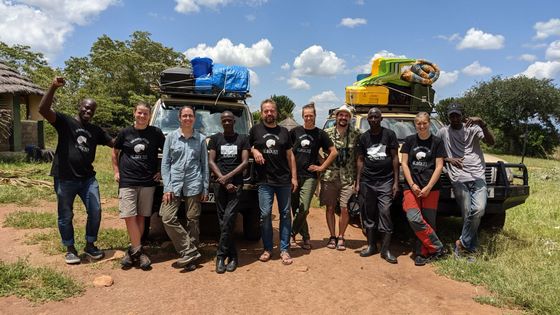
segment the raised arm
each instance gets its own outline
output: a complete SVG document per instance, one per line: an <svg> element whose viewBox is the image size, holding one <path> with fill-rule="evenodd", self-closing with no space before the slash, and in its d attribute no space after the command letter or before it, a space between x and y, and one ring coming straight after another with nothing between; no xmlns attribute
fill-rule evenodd
<svg viewBox="0 0 560 315"><path fill-rule="evenodd" d="M65 82L62 77L56 77L51 84L51 85L44 96L42 98L39 105L39 112L48 122L52 124L56 121L56 114L52 107L53 100L56 90L60 87L64 86Z"/></svg>

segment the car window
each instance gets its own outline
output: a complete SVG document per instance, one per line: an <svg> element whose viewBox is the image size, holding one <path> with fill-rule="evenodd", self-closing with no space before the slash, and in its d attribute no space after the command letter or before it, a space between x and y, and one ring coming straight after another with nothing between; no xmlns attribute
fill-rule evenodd
<svg viewBox="0 0 560 315"><path fill-rule="evenodd" d="M394 131L396 134L398 140L404 140L408 136L416 133L414 122L414 118L383 118L381 125L386 128ZM440 122L432 118L431 120L430 131L432 134L436 134L439 129L442 126ZM369 125L367 119L361 119L360 127L360 131L363 132L369 130Z"/></svg>
<svg viewBox="0 0 560 315"><path fill-rule="evenodd" d="M195 108L196 118L194 128L206 136L210 136L223 131L220 118L221 114L226 108L221 106L207 106L203 107L199 106L192 106ZM179 123L178 112L180 107L174 107L162 108L164 107L158 107L154 117L153 125L160 128L164 134L179 128ZM248 135L250 126L248 124L248 112L244 109L235 109L227 108L229 110L233 113L236 118L235 129L236 133Z"/></svg>

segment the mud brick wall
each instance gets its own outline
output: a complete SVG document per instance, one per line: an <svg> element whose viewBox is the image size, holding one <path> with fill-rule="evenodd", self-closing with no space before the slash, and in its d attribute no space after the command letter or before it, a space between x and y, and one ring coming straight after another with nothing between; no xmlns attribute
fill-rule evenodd
<svg viewBox="0 0 560 315"><path fill-rule="evenodd" d="M22 138L22 148L25 148L26 145L32 144L34 145L38 145L38 138L37 121L26 120L22 120L21 122Z"/></svg>

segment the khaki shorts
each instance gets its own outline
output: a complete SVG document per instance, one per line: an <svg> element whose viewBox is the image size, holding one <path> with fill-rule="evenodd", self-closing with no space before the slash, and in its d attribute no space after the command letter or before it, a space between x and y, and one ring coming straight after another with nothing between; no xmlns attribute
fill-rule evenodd
<svg viewBox="0 0 560 315"><path fill-rule="evenodd" d="M340 201L340 207L345 208L347 207L350 198L354 192L354 188L353 185L344 185L338 180L333 181L321 181L320 202L322 206L327 205L335 205Z"/></svg>
<svg viewBox="0 0 560 315"><path fill-rule="evenodd" d="M119 188L119 206L120 218L124 218L131 217L139 215L142 216L147 217L151 216L152 212L153 198L155 190L155 187L127 187L123 188Z"/></svg>

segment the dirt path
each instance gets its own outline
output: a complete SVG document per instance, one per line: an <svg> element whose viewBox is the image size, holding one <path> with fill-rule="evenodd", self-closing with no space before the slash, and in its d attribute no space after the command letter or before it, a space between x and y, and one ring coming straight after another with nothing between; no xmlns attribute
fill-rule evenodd
<svg viewBox="0 0 560 315"><path fill-rule="evenodd" d="M317 313L341 314L348 313L373 314L417 314L421 313L448 314L499 314L510 311L476 303L473 297L489 294L484 289L436 275L432 266L416 267L407 255L400 256L398 265L389 265L377 255L369 258L360 258L356 252L366 244L360 230L351 227L347 233L348 249L343 252L324 248L328 234L322 209L311 209L309 220L314 249L310 252L293 248L294 264L290 266L283 266L280 261L277 246L272 260L266 263L259 262L257 258L262 248L262 244L239 241L240 255L240 268L235 272L221 275L214 272L214 263L211 258L215 250L213 240L207 240L210 245L203 249L205 260L196 271L186 273L171 266L176 256L165 254L154 256L153 270L147 272L136 269L125 271L115 268L113 262L66 266L61 255L47 256L41 253L38 246L24 245L25 236L33 231L0 227L0 260L15 261L19 257L27 257L33 265L47 265L68 273L86 284L87 289L84 295L59 302L52 302L36 306L26 300L13 297L0 298L0 314L99 314L103 313L148 314L163 312L196 314L235 313L298 313L302 314ZM113 286L105 288L96 288L91 285L94 278L103 274L111 275L115 282ZM105 214L102 227L125 227L113 214ZM7 213L25 208L9 205L0 207L0 222L3 222ZM41 210L56 211L53 203L40 206ZM279 241L275 230L275 245ZM274 222L275 229L278 225L277 217Z"/></svg>

